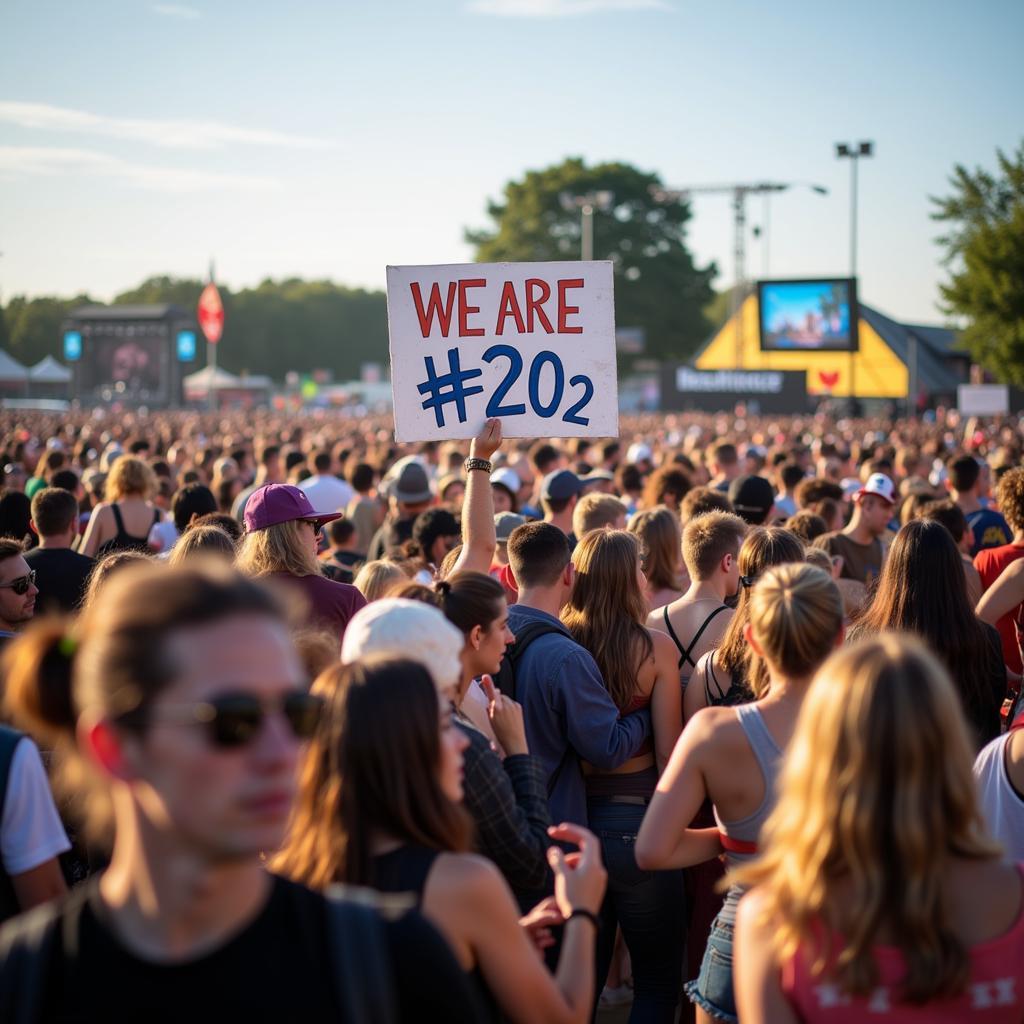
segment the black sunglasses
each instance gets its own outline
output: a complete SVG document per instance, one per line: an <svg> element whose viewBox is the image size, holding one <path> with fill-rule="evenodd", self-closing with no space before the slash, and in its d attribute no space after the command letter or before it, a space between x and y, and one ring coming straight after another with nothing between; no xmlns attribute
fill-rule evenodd
<svg viewBox="0 0 1024 1024"><path fill-rule="evenodd" d="M37 574L35 570L31 570L28 574L17 578L9 582L0 584L0 588L10 588L17 596L24 596L35 583Z"/></svg>
<svg viewBox="0 0 1024 1024"><path fill-rule="evenodd" d="M208 738L214 746L222 748L236 748L251 742L258 735L269 712L280 711L286 719L295 738L301 740L311 739L317 728L324 704L321 697L302 691L294 691L276 699L264 699L253 695L239 693L229 694L196 704L161 708L156 720L179 721L185 724L199 724L206 727Z"/></svg>

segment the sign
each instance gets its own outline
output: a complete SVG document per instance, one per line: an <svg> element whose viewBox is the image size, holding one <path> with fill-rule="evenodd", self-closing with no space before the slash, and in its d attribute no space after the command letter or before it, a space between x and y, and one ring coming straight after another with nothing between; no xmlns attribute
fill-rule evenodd
<svg viewBox="0 0 1024 1024"><path fill-rule="evenodd" d="M197 310L197 319L205 337L210 344L217 344L222 335L224 322L224 310L216 285L210 282L204 289L200 297Z"/></svg>
<svg viewBox="0 0 1024 1024"><path fill-rule="evenodd" d="M608 261L586 262L483 264L387 268L388 315L396 441L472 438L488 417L500 417L505 437L618 436L618 413L612 264Z"/></svg>
<svg viewBox="0 0 1024 1024"><path fill-rule="evenodd" d="M177 359L181 362L190 362L195 360L197 348L197 341L195 332L191 330L179 330L177 333L176 343Z"/></svg>
<svg viewBox="0 0 1024 1024"><path fill-rule="evenodd" d="M63 352L65 361L70 362L81 360L82 350L82 339L80 331L65 331L63 338Z"/></svg>
<svg viewBox="0 0 1024 1024"><path fill-rule="evenodd" d="M1010 410L1009 389L1007 385L985 384L959 384L957 390L957 408L963 416L991 416L1008 414Z"/></svg>
<svg viewBox="0 0 1024 1024"><path fill-rule="evenodd" d="M679 410L692 409L707 411L731 410L741 400L749 406L756 404L760 411L767 413L794 413L807 411L807 375L805 371L750 370L699 370L689 366L665 366L662 376L661 408L665 410Z"/></svg>

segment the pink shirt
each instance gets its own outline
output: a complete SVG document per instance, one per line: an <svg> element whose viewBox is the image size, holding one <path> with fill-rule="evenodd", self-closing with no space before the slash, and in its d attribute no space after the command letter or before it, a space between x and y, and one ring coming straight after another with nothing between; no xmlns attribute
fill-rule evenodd
<svg viewBox="0 0 1024 1024"><path fill-rule="evenodd" d="M810 969L813 958L800 951L782 970L782 990L802 1021L835 1024L862 1024L876 1020L888 1024L960 1024L975 1021L991 1024L1019 1024L1024 1018L1024 906L1012 928L1003 935L969 949L971 968L969 981L963 993L952 999L920 1005L897 1003L899 983L905 972L902 953L895 947L876 946L875 956L879 972L879 983L869 997L853 997L828 980L828 973L813 976ZM1018 866L1024 876L1024 864Z"/></svg>

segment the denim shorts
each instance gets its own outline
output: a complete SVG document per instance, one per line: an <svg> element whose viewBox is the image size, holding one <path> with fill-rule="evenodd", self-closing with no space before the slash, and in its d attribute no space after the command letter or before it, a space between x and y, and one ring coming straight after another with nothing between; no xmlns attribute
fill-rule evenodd
<svg viewBox="0 0 1024 1024"><path fill-rule="evenodd" d="M738 1022L733 985L732 969L733 959L733 925L727 921L723 922L719 914L712 926L698 978L685 984L684 990L690 1001L699 1006L714 1019L733 1023Z"/></svg>

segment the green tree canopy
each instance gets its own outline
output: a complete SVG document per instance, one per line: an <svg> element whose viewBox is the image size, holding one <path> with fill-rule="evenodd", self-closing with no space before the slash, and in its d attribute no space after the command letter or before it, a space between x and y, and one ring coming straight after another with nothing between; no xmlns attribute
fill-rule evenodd
<svg viewBox="0 0 1024 1024"><path fill-rule="evenodd" d="M979 168L972 172L957 164L950 179L954 194L941 198L931 197L936 207L931 217L948 225L947 233L938 240L945 250L944 261L950 270L950 281L940 286L945 312L966 317L968 322L962 337L974 359L1007 382L1024 387L1024 143L1011 155L997 151L998 174Z"/></svg>
<svg viewBox="0 0 1024 1024"><path fill-rule="evenodd" d="M388 362L386 303L384 292L347 288L328 281L285 280L277 282L268 279L256 287L233 292L224 286L219 286L225 309L225 328L218 355L220 364L235 372L265 373L280 381L289 370L304 372L321 368L332 370L336 379L357 378L363 362ZM9 352L22 363L33 364L49 353L61 359L61 323L75 307L93 302L86 295L70 299L13 297L3 312L10 337ZM115 304L149 304L174 303L194 315L204 281L156 275L116 297Z"/></svg>
<svg viewBox="0 0 1024 1024"><path fill-rule="evenodd" d="M607 210L595 209L593 217L594 258L614 262L616 324L622 328L641 327L646 331L647 356L682 359L689 355L706 339L710 326L703 311L714 296L710 283L716 272L714 265L698 269L685 243L685 227L691 216L688 203L656 200L651 193L663 185L657 176L623 163L611 162L588 167L581 158L571 158L558 165L527 173L522 180L507 183L503 201L488 203L488 213L494 222L493 230L466 230L466 240L474 246L477 262L576 260L581 254L581 215L577 208L566 209L563 198L607 192L612 196Z"/></svg>

